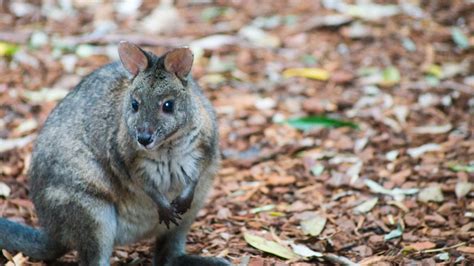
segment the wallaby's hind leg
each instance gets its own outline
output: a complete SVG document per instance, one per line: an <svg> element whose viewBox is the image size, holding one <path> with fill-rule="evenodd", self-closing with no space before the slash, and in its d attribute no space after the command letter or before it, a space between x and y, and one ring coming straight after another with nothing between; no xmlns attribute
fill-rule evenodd
<svg viewBox="0 0 474 266"><path fill-rule="evenodd" d="M73 197L81 197L81 202L73 201L49 208L48 213L55 222L50 225L49 229L57 234L58 237L72 249L77 250L79 257L79 265L84 266L110 266L109 260L112 254L115 239L116 229L116 215L113 206L107 202L85 193L75 192Z"/></svg>
<svg viewBox="0 0 474 266"><path fill-rule="evenodd" d="M206 265L211 266L227 266L231 265L227 260L220 258L199 256L186 254L185 251L186 236L193 220L188 217L188 219L184 219L178 227L171 230L165 235L158 238L155 247L155 255L153 261L153 266L202 266Z"/></svg>
<svg viewBox="0 0 474 266"><path fill-rule="evenodd" d="M79 261L81 266L109 266L114 245L116 230L116 221L115 212L112 206L105 205L107 206L92 206L90 211L94 214L91 217L90 231L86 232L77 243L77 249L79 256Z"/></svg>

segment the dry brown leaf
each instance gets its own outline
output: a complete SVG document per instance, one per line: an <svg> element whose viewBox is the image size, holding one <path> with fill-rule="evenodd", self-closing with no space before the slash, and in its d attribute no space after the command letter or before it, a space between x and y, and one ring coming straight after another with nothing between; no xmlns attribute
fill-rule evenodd
<svg viewBox="0 0 474 266"><path fill-rule="evenodd" d="M359 262L359 265L362 266L371 266L379 264L377 263L386 262L390 262L392 258L393 257L385 256L374 256L365 259Z"/></svg>
<svg viewBox="0 0 474 266"><path fill-rule="evenodd" d="M458 247L457 250L461 252L466 253L474 254L474 246L464 246L462 247Z"/></svg>
<svg viewBox="0 0 474 266"><path fill-rule="evenodd" d="M266 183L269 185L277 186L280 185L287 185L292 184L296 182L296 178L293 176L285 176L273 175L269 177L268 176Z"/></svg>
<svg viewBox="0 0 474 266"><path fill-rule="evenodd" d="M436 246L436 244L432 242L428 241L424 241L426 242L419 242L410 244L407 248L412 249L419 251L429 249L435 248Z"/></svg>

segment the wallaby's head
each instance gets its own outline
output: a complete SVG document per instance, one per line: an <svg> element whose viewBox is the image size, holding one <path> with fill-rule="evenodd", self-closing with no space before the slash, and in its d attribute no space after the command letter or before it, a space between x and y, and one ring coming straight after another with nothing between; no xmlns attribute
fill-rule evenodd
<svg viewBox="0 0 474 266"><path fill-rule="evenodd" d="M173 138L178 135L183 134L193 116L195 105L192 98L188 80L193 60L193 53L187 48L175 49L159 57L144 51L136 45L126 42L121 42L118 49L121 62L126 70L131 74L132 78L124 96L124 118L130 135L141 148L152 149L159 147L162 143Z"/></svg>

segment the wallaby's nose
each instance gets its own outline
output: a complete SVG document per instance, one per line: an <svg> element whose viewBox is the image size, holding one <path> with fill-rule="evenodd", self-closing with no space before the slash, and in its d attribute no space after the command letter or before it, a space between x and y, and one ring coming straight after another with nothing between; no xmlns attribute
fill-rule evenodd
<svg viewBox="0 0 474 266"><path fill-rule="evenodd" d="M146 146L152 142L152 134L147 131L143 131L138 133L137 138L138 142L144 146Z"/></svg>

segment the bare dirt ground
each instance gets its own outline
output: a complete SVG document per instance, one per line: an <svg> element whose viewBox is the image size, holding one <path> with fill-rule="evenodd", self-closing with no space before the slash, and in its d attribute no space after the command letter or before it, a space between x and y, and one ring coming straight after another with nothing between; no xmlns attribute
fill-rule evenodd
<svg viewBox="0 0 474 266"><path fill-rule="evenodd" d="M78 83L81 78L103 64L117 59L116 46L119 40L129 40L159 54L175 46L189 45L195 53L194 75L214 104L219 118L223 163L208 204L200 213L188 237L188 251L202 255L223 256L238 265L306 265L349 262L365 265L420 264L473 265L474 258L474 2L469 0L441 1L238 1L164 1L160 4L155 1L0 1L0 216L31 225L37 225L34 208L28 197L27 168L35 136L49 113L59 100ZM149 265L151 255L151 242L115 249L112 264ZM21 254L4 253L0 265L15 256L17 263L24 259ZM75 262L75 253L69 253L62 262ZM43 263L27 261L26 265Z"/></svg>

